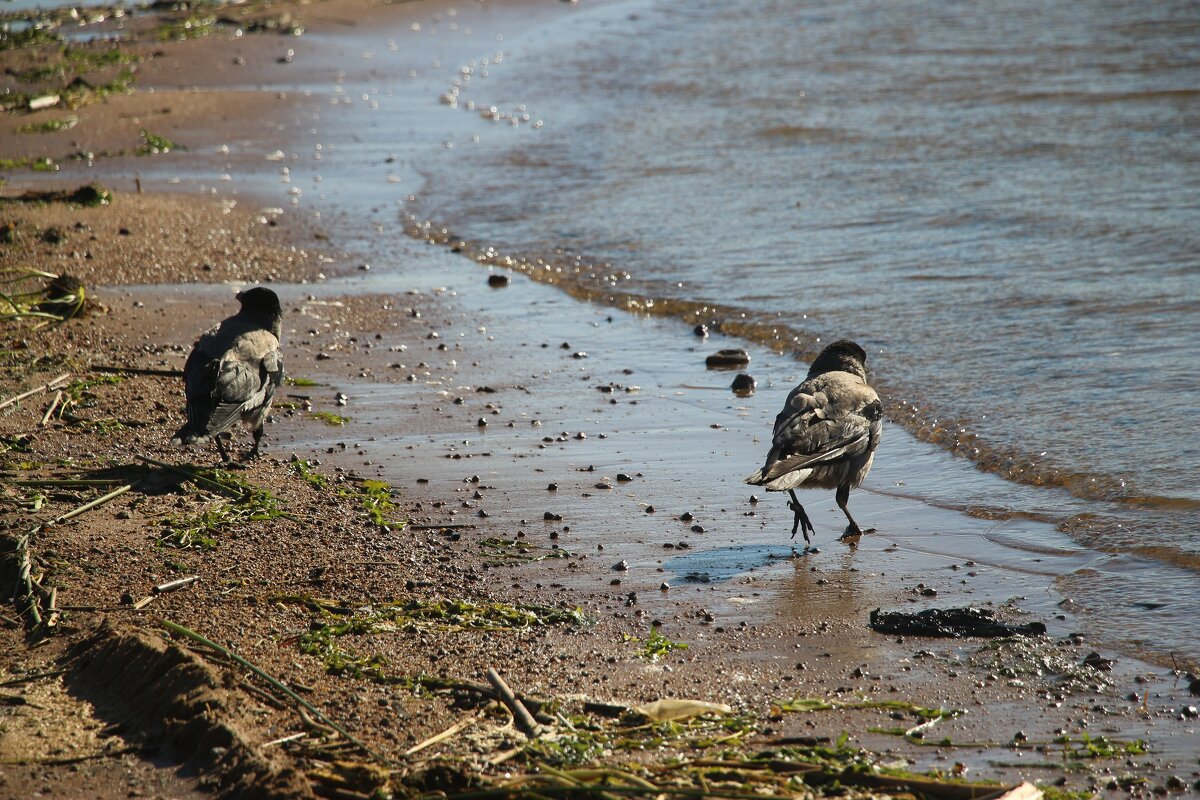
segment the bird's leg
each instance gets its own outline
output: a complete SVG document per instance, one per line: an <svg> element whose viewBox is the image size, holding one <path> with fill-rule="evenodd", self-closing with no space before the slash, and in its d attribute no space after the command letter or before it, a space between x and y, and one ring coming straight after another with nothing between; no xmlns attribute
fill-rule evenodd
<svg viewBox="0 0 1200 800"><path fill-rule="evenodd" d="M264 435L264 431L261 423L252 430L253 444L248 457L250 459L254 459L258 458L260 454L259 449L260 441Z"/></svg>
<svg viewBox="0 0 1200 800"><path fill-rule="evenodd" d="M810 532L815 535L815 530L804 509L793 490L788 489L791 499L788 503L788 508L794 512L794 522L792 532L792 538L794 538L798 530L802 530L806 544L807 545L811 543L809 535Z"/></svg>
<svg viewBox="0 0 1200 800"><path fill-rule="evenodd" d="M213 438L220 455L224 464L227 465L231 464L231 459L222 441L222 436L219 432Z"/></svg>
<svg viewBox="0 0 1200 800"><path fill-rule="evenodd" d="M835 498L838 506L843 512L848 520L849 524L842 538L860 535L873 532L874 528L863 531L853 518L848 509L848 501L850 486L845 484L838 487Z"/></svg>

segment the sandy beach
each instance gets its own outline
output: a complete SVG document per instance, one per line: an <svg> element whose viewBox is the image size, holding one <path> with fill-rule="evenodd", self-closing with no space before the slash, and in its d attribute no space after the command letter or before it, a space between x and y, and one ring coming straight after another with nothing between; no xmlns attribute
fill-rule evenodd
<svg viewBox="0 0 1200 800"><path fill-rule="evenodd" d="M846 542L832 493L804 494L819 535L812 554L793 549L784 499L740 484L761 461L776 409L807 368L790 354L717 333L701 339L682 321L584 303L449 240L433 224L418 237L385 189L416 187L418 169L351 163L378 178L358 197L283 174L292 154L320 149L328 173L353 155L356 139L337 118L340 76L374 70L360 45L364 31L412 31L446 9L428 2L373 7L333 3L256 7L256 14L304 26L304 34L214 35L145 45L135 91L78 107L71 129L35 135L17 129L64 112L5 113L0 158L59 162L59 173L8 170L0 204L0 266L75 275L87 287L87 313L57 325L5 321L0 402L68 375L49 389L0 409L6 605L0 612L0 797L311 797L444 796L467 792L596 794L615 784L623 794L990 797L1026 780L1059 797L1195 792L1200 784L1194 665L1151 664L1095 643L1072 600L1052 588L1056 574L1086 565L1089 554L1037 517L1002 521L913 499L914 483L951 487L970 466L890 425L869 484L850 498L857 520L878 532ZM235 289L264 282L281 294L287 375L258 461L220 471L215 450L168 443L183 418L179 371L198 333L235 310ZM973 606L1012 624L1045 623L1046 636L946 639L873 632L869 613ZM552 15L575 13L569 3L457 9L457 24L487 43ZM724 347L746 347L758 391L744 399L728 390L734 373L705 369L705 356ZM24 192L75 189L96 180L112 191L111 202L93 208ZM188 148L165 156L114 155L138 148L150 119L154 133ZM441 109L433 102L399 136L437 142ZM489 668L503 677L536 718L532 732L488 680ZM663 699L711 702L665 722L644 705ZM75 150L111 154L88 167L64 157ZM118 495L67 520L60 517L116 490ZM35 56L13 49L2 54L10 67Z"/></svg>

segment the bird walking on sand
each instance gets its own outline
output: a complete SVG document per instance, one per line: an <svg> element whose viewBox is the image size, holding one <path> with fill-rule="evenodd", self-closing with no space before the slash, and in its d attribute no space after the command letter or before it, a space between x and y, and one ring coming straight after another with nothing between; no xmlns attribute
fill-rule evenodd
<svg viewBox="0 0 1200 800"><path fill-rule="evenodd" d="M248 457L258 457L264 422L276 390L282 383L284 374L280 342L282 312L278 296L271 289L256 287L239 293L240 311L202 334L187 359L184 370L187 422L171 438L174 444L203 443L213 438L224 463L231 461L221 440L239 419L252 427L253 445Z"/></svg>
<svg viewBox="0 0 1200 800"><path fill-rule="evenodd" d="M863 534L847 507L850 488L861 484L870 470L882 430L882 405L876 392L867 383L865 351L856 343L843 338L826 347L812 364L804 381L792 390L774 424L772 445L762 469L745 478L745 483L763 486L769 491L788 491L792 500L787 505L794 514L792 537L801 529L807 546L815 531L794 490L801 487L836 489L836 501L850 523L842 537Z"/></svg>

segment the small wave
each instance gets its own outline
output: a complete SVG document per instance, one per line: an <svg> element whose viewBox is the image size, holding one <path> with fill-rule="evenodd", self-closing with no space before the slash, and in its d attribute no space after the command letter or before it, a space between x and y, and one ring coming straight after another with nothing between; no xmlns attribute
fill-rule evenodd
<svg viewBox="0 0 1200 800"><path fill-rule="evenodd" d="M989 101L997 103L1023 103L1053 101L1087 104L1102 104L1126 102L1158 102L1164 100L1190 100L1200 96L1200 89L1170 89L1168 90L1147 90L1120 92L1116 91L1105 92L1059 91L1027 92L1023 91L1005 92L990 96Z"/></svg>
<svg viewBox="0 0 1200 800"><path fill-rule="evenodd" d="M830 128L789 125L777 125L758 131L758 137L769 140L786 140L809 144L821 144L844 143L855 140L856 136L845 131Z"/></svg>

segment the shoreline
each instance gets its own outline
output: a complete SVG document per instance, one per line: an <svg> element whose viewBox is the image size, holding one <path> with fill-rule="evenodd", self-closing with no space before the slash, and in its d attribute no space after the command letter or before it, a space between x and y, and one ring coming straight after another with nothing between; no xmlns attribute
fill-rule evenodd
<svg viewBox="0 0 1200 800"><path fill-rule="evenodd" d="M727 502L748 487L711 496L689 453L700 452L727 477L740 475L737 461L756 458L773 409L803 365L769 352L753 352L760 392L746 405L727 392L724 373L706 374L696 363L721 340L695 341L683 325L609 313L515 277L506 290L487 289L486 275L450 253L399 243L402 232L383 235L364 256L378 265L368 275L285 288L288 374L328 385L284 393L308 396L316 409L340 414L334 394L348 394L345 428L328 428L296 407L268 430L268 460L245 473L317 515L326 502L339 515L316 543L308 526L249 526L211 552L181 552L200 571L252 581L238 588L206 580L190 594L165 595L135 627L150 628L158 615L177 614L195 626L210 620L222 634L352 714L379 737L372 745L398 752L453 724L457 715L438 699L394 695L387 681L324 675L321 660L260 641L258 627L287 642L328 613L267 598L260 583L282 577L307 594L375 608L405 597L465 596L488 603L580 606L597 617L586 629L529 631L535 647L495 636L421 630L396 637L364 636L363 647L387 658L388 675L423 673L422 662L449 677L481 679L483 665L502 661L512 682L532 694L634 702L669 694L724 700L761 719L752 738L854 732L854 742L922 769L961 761L972 778L1040 779L1047 768L993 766L1017 730L1035 742L1097 729L1075 724L1081 716L1122 742L1146 735L1153 752L1140 768L1156 778L1197 769L1182 758L1196 729L1171 718L1186 696L1162 673L1122 658L1109 675L1076 670L1090 648L1070 637L1072 620L1047 620L1054 635L1041 650L1009 652L997 667L982 641L892 640L867 631L861 613L874 603L908 608L917 583L933 583L917 527L969 529L961 551L937 556L939 600L1004 602L1013 583L1044 592L1050 575L981 574L967 590L945 560L963 566L986 523L881 494L855 492L853 502L865 521L888 515L892 537L865 538L856 551L833 541L831 500L811 493L823 553L791 560L778 497L764 497L756 509ZM228 286L173 288L134 286L100 290L110 314L41 335L45 347L77 346L163 368L180 363L195 332L229 311ZM893 727L881 705L817 715L772 710L798 696L850 699L858 693L923 706L971 707L973 714L940 723L954 740L986 741L1003 732L995 747L938 749L867 729ZM430 530L388 531L355 517L355 498L321 497L315 486L299 485L284 455L294 447L331 481L355 469L369 478L380 471L400 490L404 512ZM115 448L102 437L40 433L38 445L126 461L134 445L183 458L161 444L173 426L159 421ZM88 516L91 531L107 529L114 545L151 520L174 512L150 495ZM94 387L102 409L158 401L163 419L175 419L179 390L134 378L114 387ZM638 655L656 618L668 640L690 645L653 662ZM89 587L63 586L72 599L110 605L120 571ZM133 548L154 568L137 571L142 586L171 574L161 550L134 540ZM1032 657L1054 664L1044 675L988 679ZM93 539L53 534L53 549L85 560ZM288 715L267 709L261 743L291 731ZM1135 685L1156 693L1146 718L1122 695ZM1091 774L1068 775L1068 786L1103 782L1107 759ZM1052 614L1054 597L1008 609ZM332 251L359 252L353 231L347 247L336 237L319 242ZM379 266L400 253L413 263L390 276ZM693 512L706 532L694 535L676 516ZM611 564L623 559L631 568L615 587ZM872 481L891 479L890 467L882 454ZM297 243L309 234L307 221L286 228ZM1085 677L1086 686L1061 688L1059 677ZM625 487L614 479L628 471L644 473ZM708 568L709 582L676 582ZM250 271L210 276L237 279L270 274ZM92 612L75 623L84 631L99 618ZM193 511L212 500L184 497ZM576 556L531 560L563 550ZM23 646L6 634L7 652Z"/></svg>

